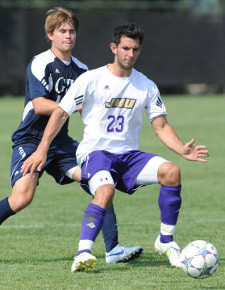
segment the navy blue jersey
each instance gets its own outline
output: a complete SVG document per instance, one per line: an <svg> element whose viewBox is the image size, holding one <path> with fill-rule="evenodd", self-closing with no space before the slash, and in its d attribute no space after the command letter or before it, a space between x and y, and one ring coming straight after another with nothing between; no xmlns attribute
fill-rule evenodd
<svg viewBox="0 0 225 290"><path fill-rule="evenodd" d="M64 62L57 58L50 49L34 57L29 64L27 68L25 93L26 93L22 120L18 129L12 135L13 146L25 143L32 143L36 145L40 143L44 131L49 119L49 116L35 114L32 102L32 100L39 97L43 97L58 102L62 99L69 88L78 76L87 70L87 66L74 57L71 58L71 62ZM62 144L64 136L68 136L68 125L69 119L68 119L53 141L51 146Z"/></svg>

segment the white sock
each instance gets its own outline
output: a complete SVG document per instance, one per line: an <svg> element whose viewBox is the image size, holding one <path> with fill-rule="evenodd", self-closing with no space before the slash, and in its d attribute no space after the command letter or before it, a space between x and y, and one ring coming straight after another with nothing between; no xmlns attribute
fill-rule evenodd
<svg viewBox="0 0 225 290"><path fill-rule="evenodd" d="M176 227L176 225L169 225L162 223L161 222L160 233L163 235L173 235L175 231Z"/></svg>

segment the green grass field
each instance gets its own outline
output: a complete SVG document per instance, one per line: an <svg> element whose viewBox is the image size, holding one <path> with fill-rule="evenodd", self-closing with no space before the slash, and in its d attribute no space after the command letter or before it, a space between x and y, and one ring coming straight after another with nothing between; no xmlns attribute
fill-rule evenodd
<svg viewBox="0 0 225 290"><path fill-rule="evenodd" d="M116 193L114 204L117 213L117 217L120 241L122 245L141 245L145 248L143 254L139 259L126 264L106 265L104 261L105 250L102 235L99 236L93 249L93 253L97 258L97 265L91 272L71 273L70 268L78 244L82 217L90 198L77 184L62 186L57 185L53 179L46 174L42 177L32 204L26 209L7 220L0 228L0 289L131 289L225 289L225 191L224 165L225 161L224 149L225 139L225 96L166 96L164 101L169 112L168 119L184 142L189 141L193 136L196 140L196 144L206 144L210 152L210 157L207 164L203 164L186 161L163 146L155 136L145 117L140 141L141 149L153 152L171 160L180 166L182 170L182 190L183 202L175 237L181 248L191 241L198 239L208 240L216 246L220 255L220 266L215 275L207 279L194 279L186 276L181 269L174 269L170 267L166 258L158 256L154 251L154 242L159 232L160 219L157 201L159 186L153 185L140 189L132 197L120 192ZM11 134L17 127L21 119L23 107L23 98L0 98L0 200L11 193L10 183ZM72 115L70 126L70 135L75 136L79 141L82 137L82 124L79 116Z"/></svg>

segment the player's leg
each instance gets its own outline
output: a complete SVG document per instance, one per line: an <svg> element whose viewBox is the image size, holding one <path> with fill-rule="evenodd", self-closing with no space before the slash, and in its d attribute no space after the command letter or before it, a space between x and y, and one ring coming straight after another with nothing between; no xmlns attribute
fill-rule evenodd
<svg viewBox="0 0 225 290"><path fill-rule="evenodd" d="M68 182L72 180L79 182L81 181L81 170L77 163L76 157L74 153L77 149L78 145L78 142L73 140L72 138L68 138L62 145L59 149L57 153L57 163L54 168L55 169L47 172L52 175L55 174L56 181L62 184ZM113 206L112 204L106 212L102 229L103 236L106 248L106 252L109 252L115 248L118 244L118 232L116 220L116 217ZM83 189L91 195L90 191L88 186L83 186L82 184ZM56 173L57 171L61 171L61 175ZM52 167L55 164L51 164Z"/></svg>
<svg viewBox="0 0 225 290"><path fill-rule="evenodd" d="M6 220L9 217L25 207L32 201L34 195L38 180L38 172L32 177L28 174L23 177L21 171L21 167L23 163L36 149L35 145L30 146L26 144L27 145L21 145L14 147L12 156L11 165L11 180L12 192L10 198L7 197L0 201L0 224Z"/></svg>
<svg viewBox="0 0 225 290"><path fill-rule="evenodd" d="M30 204L34 196L34 195L38 180L38 173L35 173L32 177L28 174L25 176L17 180L13 186L12 192L9 198L7 197L0 201L0 224L2 223L12 215L21 210Z"/></svg>
<svg viewBox="0 0 225 290"><path fill-rule="evenodd" d="M174 234L181 205L181 198L180 191L181 193L180 176L180 170L178 166L160 157L156 156L150 160L142 170L138 176L136 182L138 184L145 184L160 183L161 185L158 201L159 206L161 214L161 221L160 234L155 243L156 250L168 256L171 264L174 266L179 267L180 266L179 261L180 250L177 244L174 242L173 235Z"/></svg>
<svg viewBox="0 0 225 290"><path fill-rule="evenodd" d="M161 229L161 236L160 238L161 242L167 243L173 241L173 234L175 230L181 205L181 195L180 168L176 165L172 163L163 163L158 170L158 179L161 186L158 199L158 202L161 213L161 220L162 224ZM170 225L170 227L167 226Z"/></svg>
<svg viewBox="0 0 225 290"><path fill-rule="evenodd" d="M81 170L77 163L76 157L74 153L76 151L78 144L77 142L70 138L68 138L62 145L59 149L57 153L57 158L54 159L57 161L52 162L46 170L50 174L55 178L58 183L63 184L70 182L71 180L79 182L81 181ZM118 232L116 220L116 217L113 206L112 204L106 212L102 229L103 236L106 248L106 252L109 252L115 248L118 244ZM87 192L93 197L93 196L90 192L89 187L82 184L82 188ZM119 257L117 261L120 261Z"/></svg>
<svg viewBox="0 0 225 290"><path fill-rule="evenodd" d="M113 198L115 192L114 181L110 173L105 170L101 170L92 176L88 182L90 191L94 196L93 200L88 206L84 213L81 230L80 240L79 245L78 252L74 259L71 269L72 272L83 270L87 270L93 267L97 259L91 254L91 250L100 231L102 227L106 210L111 206Z"/></svg>
<svg viewBox="0 0 225 290"><path fill-rule="evenodd" d="M106 263L110 264L113 263L127 262L134 259L138 258L141 254L144 248L140 246L120 246L118 239L118 232L116 216L114 209L113 204L106 211L102 228L102 232L106 249ZM79 166L74 166L66 171L65 175L70 178L80 183L81 177L81 170Z"/></svg>
<svg viewBox="0 0 225 290"><path fill-rule="evenodd" d="M9 202L10 206L14 212L17 212L21 210L27 206L32 202L35 192L38 183L39 173L35 173L31 176L27 174L16 181L13 187L11 196L9 198Z"/></svg>
<svg viewBox="0 0 225 290"><path fill-rule="evenodd" d="M119 245L118 238L118 231L117 227L116 214L115 214L113 205L111 205L107 211L106 209L106 211L102 228L102 232L105 244L106 249L106 253L109 252L109 254L112 250L115 252L115 249L120 248L118 252L121 253L121 246ZM64 164L69 163L70 161L71 166L76 165L71 168L66 170L65 175L69 178L75 181L80 182L81 180L81 171L80 167L75 164L77 164L73 153L72 157L74 160L74 164L71 164L72 160L71 160L67 162L64 160ZM114 254L113 259L108 258L106 261L108 263L112 263L126 261L129 259L127 257L121 257L121 255L115 255L115 253ZM132 249L130 248L132 247L128 247L127 251L129 252L129 258L133 256L137 255L136 250ZM87 192L93 197L90 192L88 186L82 188Z"/></svg>
<svg viewBox="0 0 225 290"><path fill-rule="evenodd" d="M104 221L102 229L103 237L105 242L106 248L106 263L111 264L123 262L127 262L133 260L137 258L141 255L143 251L143 247L141 246L121 246L118 241L118 234L116 216L114 210L113 204L112 204L105 214Z"/></svg>
<svg viewBox="0 0 225 290"><path fill-rule="evenodd" d="M106 252L110 252L113 249L119 244L118 241L118 231L117 227L116 214L115 215L113 204L106 211L102 228L102 231L106 249ZM80 182L81 178L81 170L79 166L76 166L67 171L66 174L69 177L78 182ZM86 190L85 188L85 191L89 191L88 186ZM90 192L89 193L91 196Z"/></svg>
<svg viewBox="0 0 225 290"><path fill-rule="evenodd" d="M155 248L159 253L167 255L172 266L181 267L180 262L180 248L174 240L174 234L176 227L179 213L181 206L181 190L180 169L178 166L172 163L163 163L158 170L158 176L159 182L161 186L158 199L158 202L161 214L161 225L160 234L155 242Z"/></svg>

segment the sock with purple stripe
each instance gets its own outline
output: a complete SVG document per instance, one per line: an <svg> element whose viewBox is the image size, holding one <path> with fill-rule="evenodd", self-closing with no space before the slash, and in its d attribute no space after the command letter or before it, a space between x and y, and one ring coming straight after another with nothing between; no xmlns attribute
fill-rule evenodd
<svg viewBox="0 0 225 290"><path fill-rule="evenodd" d="M80 254L84 252L88 253L86 252L90 253L91 253L91 251L87 249L83 249L85 250L81 250L77 252L76 256L80 255Z"/></svg>
<svg viewBox="0 0 225 290"><path fill-rule="evenodd" d="M168 243L173 241L173 235L166 235L160 234L160 242L163 243Z"/></svg>
<svg viewBox="0 0 225 290"><path fill-rule="evenodd" d="M162 185L160 189L160 191L158 201L159 206L161 213L161 222L167 225L176 225L182 200L180 195L181 191L181 185L177 186L168 186ZM167 243L173 241L173 235L167 234L169 235L165 235L161 233L160 236L160 241L163 243Z"/></svg>

